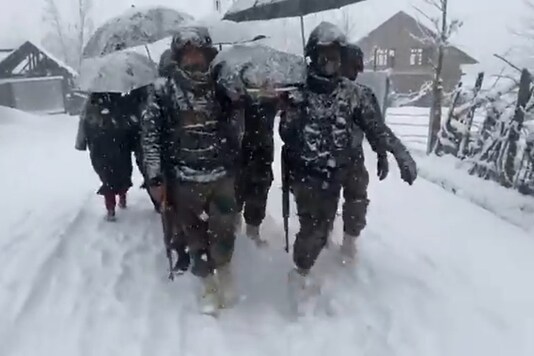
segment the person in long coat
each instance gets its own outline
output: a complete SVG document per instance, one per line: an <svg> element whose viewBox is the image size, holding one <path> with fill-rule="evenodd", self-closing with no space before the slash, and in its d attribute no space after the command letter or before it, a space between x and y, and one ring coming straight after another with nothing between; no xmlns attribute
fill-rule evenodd
<svg viewBox="0 0 534 356"><path fill-rule="evenodd" d="M91 163L102 183L96 194L103 195L106 211L106 219L113 222L116 218L116 210L117 202L119 207L123 209L127 207L127 193L132 185L132 152L136 149L138 137L135 132L136 120L136 114L131 112L133 95L114 93L91 93L86 103L80 119L80 125L77 139L76 148L81 149L89 148Z"/></svg>

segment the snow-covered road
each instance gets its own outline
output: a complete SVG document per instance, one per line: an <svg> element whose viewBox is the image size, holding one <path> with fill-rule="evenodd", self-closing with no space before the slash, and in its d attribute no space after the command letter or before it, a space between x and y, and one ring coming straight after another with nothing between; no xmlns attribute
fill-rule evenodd
<svg viewBox="0 0 534 356"><path fill-rule="evenodd" d="M339 267L332 251L323 253L316 269L326 282L323 307L316 315L295 321L288 316L286 279L291 263L290 257L283 252L279 184L273 185L264 232L270 239L271 248L259 251L243 237L238 240L236 266L242 302L234 309L226 312L218 320L198 314L195 309L193 277L184 276L174 283L167 282L159 221L143 191L133 189L128 210L121 213L116 225L103 222L101 201L94 193L98 183L86 155L73 150L76 119L62 117L34 117L0 108L0 185L4 189L0 205L0 356L52 355L56 356L219 355L280 355L461 356L534 355L534 237L483 210L421 179L412 188L401 183L396 170L386 182L372 181L370 189L371 203L368 226L360 242L360 261L355 269ZM374 173L374 155L368 153L368 164ZM290 224L293 231L298 227L294 219Z"/></svg>

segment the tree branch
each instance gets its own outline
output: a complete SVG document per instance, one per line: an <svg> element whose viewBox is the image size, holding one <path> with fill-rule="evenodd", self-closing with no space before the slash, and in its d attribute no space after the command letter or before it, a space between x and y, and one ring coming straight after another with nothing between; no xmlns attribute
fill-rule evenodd
<svg viewBox="0 0 534 356"><path fill-rule="evenodd" d="M512 63L508 60L502 56L497 54L494 54L494 58L495 57L501 60L507 64L511 67L515 69L520 72L522 72L521 68L520 68Z"/></svg>

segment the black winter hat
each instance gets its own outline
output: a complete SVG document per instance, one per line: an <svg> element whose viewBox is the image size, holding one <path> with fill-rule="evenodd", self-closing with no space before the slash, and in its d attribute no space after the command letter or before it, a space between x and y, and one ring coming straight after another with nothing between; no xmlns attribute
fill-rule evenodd
<svg viewBox="0 0 534 356"><path fill-rule="evenodd" d="M177 59L181 56L182 52L187 45L189 45L206 50L210 62L217 54L217 49L213 46L212 39L207 28L202 26L185 26L178 29L178 30L173 37L171 45L171 49L173 56Z"/></svg>
<svg viewBox="0 0 534 356"><path fill-rule="evenodd" d="M353 64L357 66L358 72L364 72L364 54L361 48L357 45L353 43L349 43L343 50L343 60Z"/></svg>
<svg viewBox="0 0 534 356"><path fill-rule="evenodd" d="M327 46L336 44L343 48L348 45L347 39L344 33L335 25L331 23L327 22L321 22L311 33L305 47L305 56L313 59L317 52L318 46Z"/></svg>

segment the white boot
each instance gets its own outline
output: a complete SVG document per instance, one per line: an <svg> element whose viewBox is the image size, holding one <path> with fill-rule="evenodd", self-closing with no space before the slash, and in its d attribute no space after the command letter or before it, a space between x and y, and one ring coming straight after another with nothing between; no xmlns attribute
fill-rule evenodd
<svg viewBox="0 0 534 356"><path fill-rule="evenodd" d="M220 304L219 307L224 308L230 308L237 304L239 298L235 283L232 269L232 265L229 263L225 265L220 267L216 270L216 274L218 282L219 290L219 300Z"/></svg>
<svg viewBox="0 0 534 356"><path fill-rule="evenodd" d="M358 236L348 235L350 234L345 233L343 237L343 241L340 249L342 261L343 264L352 264L355 262L357 253L356 242Z"/></svg>
<svg viewBox="0 0 534 356"><path fill-rule="evenodd" d="M242 215L241 213L237 213L235 219L234 224L235 232L237 235L241 234L242 230L243 220Z"/></svg>
<svg viewBox="0 0 534 356"><path fill-rule="evenodd" d="M321 293L320 285L310 276L309 271L303 271L295 268L289 272L288 280L289 284L288 288L291 306L295 313L300 316L307 315L313 312L317 302L317 298Z"/></svg>
<svg viewBox="0 0 534 356"><path fill-rule="evenodd" d="M251 240L255 242L258 247L262 247L268 244L267 243L266 241L261 239L260 232L260 227L247 224L246 227L246 234Z"/></svg>
<svg viewBox="0 0 534 356"><path fill-rule="evenodd" d="M333 241L333 230L329 230L327 237L327 242L326 240L325 248L330 249L332 249L334 246L335 245Z"/></svg>
<svg viewBox="0 0 534 356"><path fill-rule="evenodd" d="M199 296L199 300L198 300L200 312L204 314L217 315L219 308L220 304L219 291L218 285L215 276L210 274L210 275L206 277L201 279L202 283L202 287Z"/></svg>

